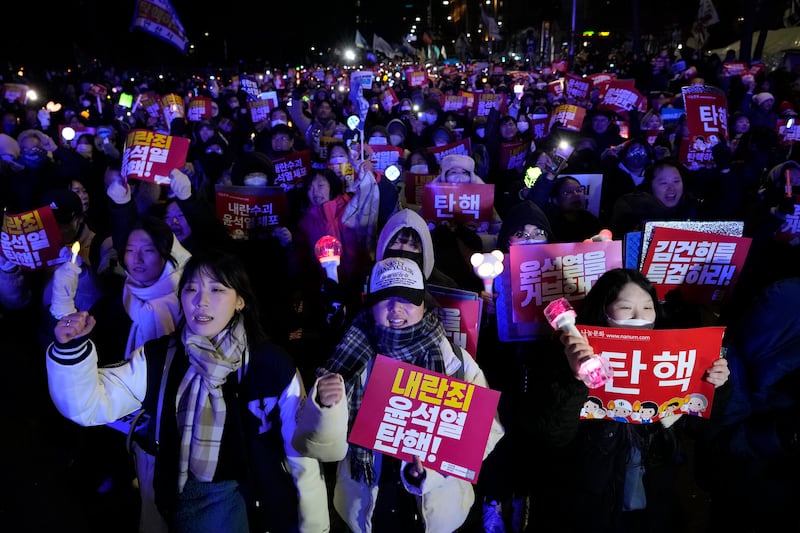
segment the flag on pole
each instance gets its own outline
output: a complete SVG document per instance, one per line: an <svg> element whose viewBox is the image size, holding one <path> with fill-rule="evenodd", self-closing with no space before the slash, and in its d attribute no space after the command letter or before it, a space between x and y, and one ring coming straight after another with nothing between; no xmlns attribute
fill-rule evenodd
<svg viewBox="0 0 800 533"><path fill-rule="evenodd" d="M391 45L386 41L375 33L373 36L373 50L381 53L390 58L395 57L396 53Z"/></svg>
<svg viewBox="0 0 800 533"><path fill-rule="evenodd" d="M138 28L173 45L185 55L188 44L188 40L183 26L169 0L136 0L134 15L131 30Z"/></svg>
<svg viewBox="0 0 800 533"><path fill-rule="evenodd" d="M489 16L487 12L481 6L481 15L485 30L490 39L496 40L500 40L502 39L497 21L493 17Z"/></svg>
<svg viewBox="0 0 800 533"><path fill-rule="evenodd" d="M357 48L364 49L368 48L368 44L366 40L357 28L355 38L355 45Z"/></svg>

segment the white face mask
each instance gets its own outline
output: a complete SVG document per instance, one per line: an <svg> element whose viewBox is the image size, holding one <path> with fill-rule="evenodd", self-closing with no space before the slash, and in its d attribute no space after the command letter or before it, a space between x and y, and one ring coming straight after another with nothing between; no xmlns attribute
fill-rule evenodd
<svg viewBox="0 0 800 533"><path fill-rule="evenodd" d="M271 121L271 127L274 127L280 124L287 124L287 122L280 119L276 119Z"/></svg>
<svg viewBox="0 0 800 533"><path fill-rule="evenodd" d="M88 156L92 154L93 150L92 146L88 144L78 144L77 146L76 144L76 149L77 153L84 156Z"/></svg>
<svg viewBox="0 0 800 533"><path fill-rule="evenodd" d="M376 137L371 137L368 142L368 144L373 145L386 145L388 140L384 137L378 136L374 136Z"/></svg>
<svg viewBox="0 0 800 533"><path fill-rule="evenodd" d="M523 133L527 131L530 125L526 122L516 122L519 133Z"/></svg>
<svg viewBox="0 0 800 533"><path fill-rule="evenodd" d="M434 124L439 116L435 113L423 113L420 119L424 124L429 125Z"/></svg>
<svg viewBox="0 0 800 533"><path fill-rule="evenodd" d="M244 185L251 186L266 186L268 183L267 176L262 173L254 173L246 176L243 180Z"/></svg>
<svg viewBox="0 0 800 533"><path fill-rule="evenodd" d="M329 164L336 165L346 163L349 161L346 157L334 157L329 160Z"/></svg>
<svg viewBox="0 0 800 533"><path fill-rule="evenodd" d="M610 317L607 317L608 322L611 326L627 328L644 329L648 329L654 327L654 322L649 320L641 319L622 319L616 320Z"/></svg>
<svg viewBox="0 0 800 533"><path fill-rule="evenodd" d="M428 165L422 164L418 164L416 165L412 165L409 170L411 173L420 174L428 174Z"/></svg>
<svg viewBox="0 0 800 533"><path fill-rule="evenodd" d="M400 145L403 141L404 140L402 136L400 135L390 135L390 143L395 146L396 146Z"/></svg>

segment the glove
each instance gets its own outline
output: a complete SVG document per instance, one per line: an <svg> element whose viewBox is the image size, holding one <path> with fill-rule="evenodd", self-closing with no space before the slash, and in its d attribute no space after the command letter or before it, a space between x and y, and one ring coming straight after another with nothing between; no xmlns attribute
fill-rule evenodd
<svg viewBox="0 0 800 533"><path fill-rule="evenodd" d="M37 118L43 130L44 129L48 129L50 125L50 111L46 109L40 109L37 113Z"/></svg>
<svg viewBox="0 0 800 533"><path fill-rule="evenodd" d="M273 230L273 236L276 237L282 247L288 247L292 242L292 235L289 229L280 225Z"/></svg>
<svg viewBox="0 0 800 533"><path fill-rule="evenodd" d="M172 169L170 172L170 188L175 197L176 197L180 200L186 200L191 196L192 190L191 182L188 176L178 169Z"/></svg>
<svg viewBox="0 0 800 533"><path fill-rule="evenodd" d="M119 205L124 205L131 201L131 192L128 186L114 180L108 187L106 191L108 196L110 197L113 202Z"/></svg>
<svg viewBox="0 0 800 533"><path fill-rule="evenodd" d="M66 315L77 311L74 303L74 299L77 291L79 276L82 268L68 261L64 263L54 271L52 285L52 295L50 308L50 312L52 316L58 319Z"/></svg>

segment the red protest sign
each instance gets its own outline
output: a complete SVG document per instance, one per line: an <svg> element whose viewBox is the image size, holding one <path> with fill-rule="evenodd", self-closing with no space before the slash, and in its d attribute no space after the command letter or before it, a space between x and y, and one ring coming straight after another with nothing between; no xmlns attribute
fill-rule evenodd
<svg viewBox="0 0 800 533"><path fill-rule="evenodd" d="M360 409L348 438L350 442L402 460L411 461L415 456L420 458L425 467L475 483L478 479L486 446L499 399L499 392L399 361L378 354L366 387L362 404L371 408Z"/></svg>
<svg viewBox="0 0 800 533"><path fill-rule="evenodd" d="M679 289L685 301L692 303L711 304L721 304L731 295L745 262L751 242L751 238L663 227L655 227L645 257L642 272L655 286L659 299L663 301L670 290Z"/></svg>
<svg viewBox="0 0 800 533"><path fill-rule="evenodd" d="M562 128L574 131L580 131L586 114L586 109L579 106L568 104L563 104L554 108L550 116L548 129L552 129L555 123L559 122Z"/></svg>
<svg viewBox="0 0 800 533"><path fill-rule="evenodd" d="M721 141L728 139L727 124L728 120L727 99L724 92L717 88L709 86L688 86L682 88L686 116L687 134L683 138L679 152L679 160L690 168L714 166L712 148Z"/></svg>
<svg viewBox="0 0 800 533"><path fill-rule="evenodd" d="M476 94L473 107L474 117L487 117L492 108L497 108L500 113L503 114L507 111L507 105L505 101L500 101L503 95L494 93L482 92Z"/></svg>
<svg viewBox="0 0 800 533"><path fill-rule="evenodd" d="M775 235L775 239L779 241L788 242L800 238L800 204L798 204L798 199L795 195L795 201L793 213L785 216L781 226Z"/></svg>
<svg viewBox="0 0 800 533"><path fill-rule="evenodd" d="M547 89L548 93L552 96L554 100L561 100L564 96L564 78L551 81L547 84Z"/></svg>
<svg viewBox="0 0 800 533"><path fill-rule="evenodd" d="M452 111L458 113L460 113L468 107L468 98L461 94L451 95L453 94L443 94L441 97L441 105L444 112Z"/></svg>
<svg viewBox="0 0 800 533"><path fill-rule="evenodd" d="M479 223L488 229L488 225L493 219L494 191L494 184L483 184L465 183L461 184L449 183L427 183L423 189L422 212L424 220L437 222L450 221L466 223Z"/></svg>
<svg viewBox="0 0 800 533"><path fill-rule="evenodd" d="M18 103L23 105L27 103L29 87L23 84L5 83L2 86L2 94L4 100L10 103Z"/></svg>
<svg viewBox="0 0 800 533"><path fill-rule="evenodd" d="M275 185L280 187L284 190L302 187L303 181L311 169L311 154L309 149L296 152L284 157L274 159L273 162L277 175L275 181Z"/></svg>
<svg viewBox="0 0 800 533"><path fill-rule="evenodd" d="M406 171L403 174L403 178L405 185L405 196L407 204L422 205L422 197L424 185L433 181L438 177L438 174L419 174Z"/></svg>
<svg viewBox="0 0 800 533"><path fill-rule="evenodd" d="M446 334L455 345L465 349L469 353L476 353L481 317L483 300L475 292L433 285L429 285L428 290L438 303L437 312Z"/></svg>
<svg viewBox="0 0 800 533"><path fill-rule="evenodd" d="M385 89L382 93L381 98L381 103L384 110L388 113L390 113L394 107L399 103L399 99L395 92L393 88L390 87Z"/></svg>
<svg viewBox="0 0 800 533"><path fill-rule="evenodd" d="M198 97L193 97L188 103L186 111L187 119L191 122L198 122L202 120L212 119L212 99L207 97L200 96Z"/></svg>
<svg viewBox="0 0 800 533"><path fill-rule="evenodd" d="M233 238L239 240L256 240L270 238L275 227L284 224L287 211L287 201L285 192L281 187L271 186L237 186L215 185L215 201L217 217L229 231Z"/></svg>
<svg viewBox="0 0 800 533"><path fill-rule="evenodd" d="M522 172L530 145L530 142L516 142L514 143L502 143L500 146L500 168L507 170L516 170Z"/></svg>
<svg viewBox="0 0 800 533"><path fill-rule="evenodd" d="M519 245L510 247L510 264L508 269L511 274L510 295L513 322L544 322L543 310L550 301L563 297L570 301L577 310L596 280L607 270L623 266L621 241L606 241L583 243L562 243L535 245Z"/></svg>
<svg viewBox="0 0 800 533"><path fill-rule="evenodd" d="M270 99L258 99L256 100L248 100L247 104L253 123L258 123L268 119L271 109L275 107Z"/></svg>
<svg viewBox="0 0 800 533"><path fill-rule="evenodd" d="M748 64L744 62L725 62L722 66L722 75L725 77L739 76L743 73L749 71Z"/></svg>
<svg viewBox="0 0 800 533"><path fill-rule="evenodd" d="M565 76L565 81L564 94L568 101L582 102L589 99L590 94L593 84L591 80L568 72Z"/></svg>
<svg viewBox="0 0 800 533"><path fill-rule="evenodd" d="M469 137L459 140L449 144L441 146L432 146L428 147L428 151L433 154L437 161L441 164L441 160L447 155L454 154L471 155L471 143Z"/></svg>
<svg viewBox="0 0 800 533"><path fill-rule="evenodd" d="M534 139L538 140L546 137L550 131L550 119L549 115L535 115L531 117L530 130Z"/></svg>
<svg viewBox="0 0 800 533"><path fill-rule="evenodd" d="M183 119L186 113L185 106L183 99L180 95L176 94L167 94L161 98L162 110L166 124L171 124L173 120L180 118Z"/></svg>
<svg viewBox="0 0 800 533"><path fill-rule="evenodd" d="M59 260L59 254L64 244L61 233L55 220L50 206L44 206L34 210L16 214L4 213L2 225L0 229L0 253L9 261L27 270L35 270L61 263L64 260Z"/></svg>
<svg viewBox="0 0 800 533"><path fill-rule="evenodd" d="M595 353L608 358L614 378L600 388L590 390L590 396L580 414L581 419L605 418L625 423L653 423L681 413L709 419L714 395L714 385L702 380L704 373L719 356L725 327L710 327L685 330L651 330L578 326L579 331L586 336Z"/></svg>
<svg viewBox="0 0 800 533"><path fill-rule="evenodd" d="M644 112L647 110L647 98L635 89L633 80L610 80L600 88L598 109L605 109L613 111L623 116L627 116L627 112L634 109Z"/></svg>
<svg viewBox="0 0 800 533"><path fill-rule="evenodd" d="M121 168L123 177L127 179L132 178L162 184L170 184L169 174L172 169L184 167L190 143L188 138L172 136L142 129L134 129L127 135L125 143Z"/></svg>
<svg viewBox="0 0 800 533"><path fill-rule="evenodd" d="M403 154L403 149L399 147L391 145L369 145L371 149L370 160L373 164L373 168L378 171L384 172L389 165L397 165L399 160Z"/></svg>

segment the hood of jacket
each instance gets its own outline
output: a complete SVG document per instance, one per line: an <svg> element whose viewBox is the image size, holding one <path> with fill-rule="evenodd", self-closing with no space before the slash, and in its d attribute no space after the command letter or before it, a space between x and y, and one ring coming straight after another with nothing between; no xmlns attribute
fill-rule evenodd
<svg viewBox="0 0 800 533"><path fill-rule="evenodd" d="M426 279L430 277L434 266L434 255L432 239L427 224L423 218L413 210L407 208L399 211L389 218L381 231L377 241L376 260L379 261L384 258L386 248L391 240L398 232L404 228L410 228L416 231L419 236L422 247L422 269Z"/></svg>

